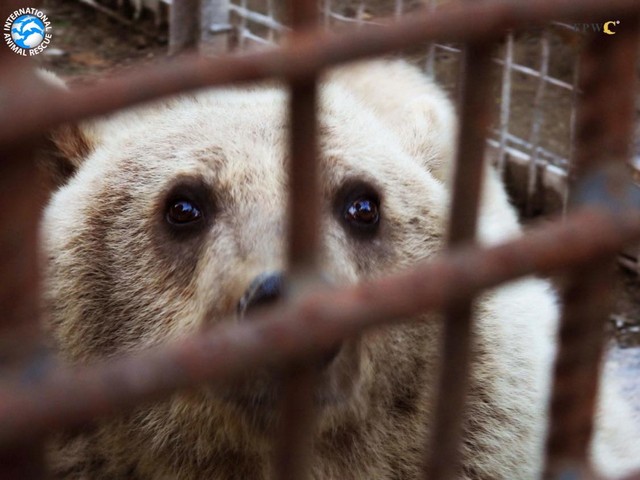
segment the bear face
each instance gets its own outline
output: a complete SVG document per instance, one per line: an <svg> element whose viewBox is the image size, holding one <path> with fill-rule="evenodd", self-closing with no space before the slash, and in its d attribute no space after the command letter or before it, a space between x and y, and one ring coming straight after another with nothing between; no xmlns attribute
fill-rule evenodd
<svg viewBox="0 0 640 480"><path fill-rule="evenodd" d="M253 279L265 272L284 270L284 232L286 228L286 125L283 94L269 90L232 93L224 92L179 100L175 103L110 120L114 124L124 123L122 131L111 132L112 124L102 128L99 147L85 160L77 175L54 195L45 218L46 240L51 243L52 269L74 267L74 276L63 275L67 293L78 293L83 300L81 306L65 294L78 310L53 317L65 319L65 348L76 358L104 356L154 344L203 326L203 318L227 318L234 313L241 296ZM323 268L335 282L347 283L409 264L438 250L446 198L444 188L416 161L409 158L392 138L380 138L381 127L368 112L352 113L360 107L354 101L348 106L345 92L328 90L329 104L323 126L322 198L316 199L323 209L325 244L322 257ZM381 205L379 228L370 235L351 226L343 217L348 203L368 196ZM196 227L175 225L168 217L169 210L181 201L198 209L203 217ZM100 312L109 312L111 320L103 326L81 320ZM391 195L384 187L389 181L402 187ZM398 171L395 160L403 157L407 167ZM62 308L65 298L56 297L53 308ZM426 198L427 207L416 205L415 198ZM399 242L406 246L401 250L392 247ZM218 119L211 119L211 112L220 112ZM368 135L375 136L376 142L367 141Z"/></svg>
<svg viewBox="0 0 640 480"><path fill-rule="evenodd" d="M69 362L82 362L139 350L197 332L221 322L245 322L244 311L259 285L267 299L286 270L288 126L285 91L278 85L220 90L188 95L76 127L65 127L53 135L59 152L47 167L62 184L50 200L41 227L46 264L44 308L47 328L58 353ZM347 285L402 269L442 251L449 191L446 184L456 129L452 106L443 93L417 70L401 62L372 62L335 71L322 82L319 117L319 167L322 244L319 261L324 276L336 285ZM90 432L58 435L51 448L51 464L57 478L215 479L269 478L279 416L277 408L282 372L267 365L241 379L178 393L162 403L142 407L117 419L102 421ZM318 364L319 380L315 394L318 422L313 434L312 479L419 479L429 429L439 357L441 327L437 315L427 314L392 327L377 329L337 346ZM540 469L557 307L546 281L527 279L482 295L476 303L475 362L470 386L463 450L463 479L535 478ZM519 233L516 218L496 177L487 172L479 230L482 242L493 242Z"/></svg>
<svg viewBox="0 0 640 480"><path fill-rule="evenodd" d="M65 358L75 362L133 351L193 333L223 321L243 321L237 310L245 293L260 275L286 270L287 140L286 95L278 88L263 87L250 90L213 92L180 98L146 109L122 114L79 131L66 132L66 144L86 144L91 152L75 164L77 172L55 193L46 211L43 227L48 266L46 309L55 345ZM405 267L440 250L447 191L381 122L338 82L323 87L320 134L322 196L317 200L322 210L322 273L332 282L345 285ZM421 410L421 396L412 386L430 360L411 351L427 340L435 326L421 326L346 342L322 372L317 394L321 434L335 435L335 425L362 423L374 403L385 409ZM158 450L172 438L194 436L183 425L210 425L203 439L218 437L226 429L229 437L219 448L262 453L268 451L267 433L273 436L278 375L265 369L246 381L204 389L197 395L178 395L172 402L148 411L125 429L129 438ZM368 225L349 212L363 203L376 211L376 221ZM173 448L177 451L204 440L194 437ZM250 441L261 445L252 449L238 446ZM179 460L181 470L193 454Z"/></svg>

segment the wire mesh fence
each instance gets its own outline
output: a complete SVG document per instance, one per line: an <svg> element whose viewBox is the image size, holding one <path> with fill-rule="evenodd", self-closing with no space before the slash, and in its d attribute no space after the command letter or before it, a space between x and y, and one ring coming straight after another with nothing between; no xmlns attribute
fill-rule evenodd
<svg viewBox="0 0 640 480"><path fill-rule="evenodd" d="M505 175L513 189L512 194L521 211L528 216L558 211L565 207L568 195L567 173L572 162L577 72L577 53L585 34L589 32L602 33L604 22L588 23L554 22L543 28L534 28L519 34L510 33L501 43L494 56L493 75L501 80L494 86L494 122L488 141L490 158ZM276 0L205 0L202 9L200 46L210 54L223 53L229 50L249 51L278 45L290 28L285 13L285 2ZM323 0L318 2L320 23L329 30L342 31L380 24L383 18L401 18L419 11L434 12L452 2L445 0L370 0L366 1L344 0ZM461 45L454 43L435 42L410 49L404 55L420 66L453 94L456 89L461 57ZM146 2L134 1L135 13L146 7L158 16L160 1ZM198 10L196 6L179 3L177 9ZM187 28L192 35L195 29Z"/></svg>
<svg viewBox="0 0 640 480"><path fill-rule="evenodd" d="M528 215L559 210L566 203L567 191L566 174L571 162L577 67L577 47L588 25L557 22L545 28L517 36L511 33L505 39L494 57L493 75L500 78L492 94L496 111L495 120L488 143L491 148L489 153L502 172L509 166L508 180L516 189L515 193L520 207ZM434 0L422 1L337 1L327 0L319 3L322 21L326 28L338 31L378 24L383 16L400 18L420 10L435 11L448 3ZM287 28L282 9L278 9L273 1L232 1L229 7L238 38L236 47L242 50L263 47L277 43ZM453 94L456 90L461 54L460 44L435 42L406 52L407 57L423 67L426 74L433 76Z"/></svg>

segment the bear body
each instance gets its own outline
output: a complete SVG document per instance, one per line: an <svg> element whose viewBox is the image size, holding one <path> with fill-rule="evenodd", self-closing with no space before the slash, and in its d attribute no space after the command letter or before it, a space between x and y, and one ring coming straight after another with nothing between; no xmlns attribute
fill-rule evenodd
<svg viewBox="0 0 640 480"><path fill-rule="evenodd" d="M62 360L78 363L139 350L188 335L223 321L242 321L237 308L253 283L267 273L285 271L288 125L285 90L276 84L252 88L214 90L180 97L54 133L53 140L59 151L49 166L61 183L46 209L42 229L46 265L44 306L47 330ZM455 117L448 98L418 71L401 61L378 61L347 67L328 75L321 88L320 116L322 241L322 273L339 285L348 285L406 268L442 251L449 197L448 177L454 149ZM278 373L265 368L245 380L176 393L166 401L141 407L119 418L101 421L89 432L58 434L50 449L52 469L57 479L269 479L278 420ZM317 394L318 423L314 432L311 471L313 480L418 479L432 419L442 326L438 315L426 314L399 325L366 332L359 339L346 341L323 368ZM475 303L474 362L465 424L462 479L536 478L540 474L558 307L548 282L525 279L483 294ZM519 234L517 219L496 176L487 171L479 235L486 244ZM594 462L607 473L620 474L632 468L631 432L618 432L615 415L603 415L593 449Z"/></svg>

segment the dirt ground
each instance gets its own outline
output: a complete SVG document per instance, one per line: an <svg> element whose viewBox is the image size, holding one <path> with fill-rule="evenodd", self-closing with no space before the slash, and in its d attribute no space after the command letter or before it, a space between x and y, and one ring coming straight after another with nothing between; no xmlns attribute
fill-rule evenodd
<svg viewBox="0 0 640 480"><path fill-rule="evenodd" d="M43 0L43 7L54 23L54 37L46 55L39 55L38 62L43 66L57 73L72 84L91 82L105 75L110 75L146 62L161 60L165 55L167 47L166 28L156 27L149 12L144 13L142 20L133 27L124 25L77 2L69 0ZM621 268L617 271L616 306L608 329L614 342L624 350L614 349L611 354L613 363L623 366L628 375L633 376L640 368L640 348L626 348L640 346L640 283L636 274ZM541 131L542 144L564 155L568 152L570 97L559 89L550 88L545 94L545 116ZM527 138L531 128L531 110L537 83L532 77L514 73L511 131ZM554 36L552 31L550 74L570 83L573 72L571 57L577 47L574 41L562 36ZM517 36L515 56L518 62L535 68L539 61L538 32ZM452 89L452 81L457 73L457 56L440 51L438 58L437 76ZM341 13L348 16L357 15L356 3L345 0ZM380 9L365 14L392 13L388 2L378 1ZM419 54L411 53L414 60L421 61ZM640 405L640 394L637 387L632 395L637 395ZM499 94L496 90L496 106L499 107ZM496 66L496 76L501 72Z"/></svg>

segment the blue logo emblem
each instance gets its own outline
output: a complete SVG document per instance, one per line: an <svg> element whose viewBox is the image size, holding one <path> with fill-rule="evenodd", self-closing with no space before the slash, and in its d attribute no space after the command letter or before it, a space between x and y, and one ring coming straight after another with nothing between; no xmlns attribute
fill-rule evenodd
<svg viewBox="0 0 640 480"><path fill-rule="evenodd" d="M20 15L13 23L11 27L11 37L16 44L22 48L27 49L35 48L41 44L44 39L45 31L45 24L39 19L32 15Z"/></svg>
<svg viewBox="0 0 640 480"><path fill-rule="evenodd" d="M4 25L4 37L7 44L14 53L24 56L31 56L42 52L49 44L51 37L51 23L43 12L34 8L22 8L12 13L7 19Z"/></svg>

